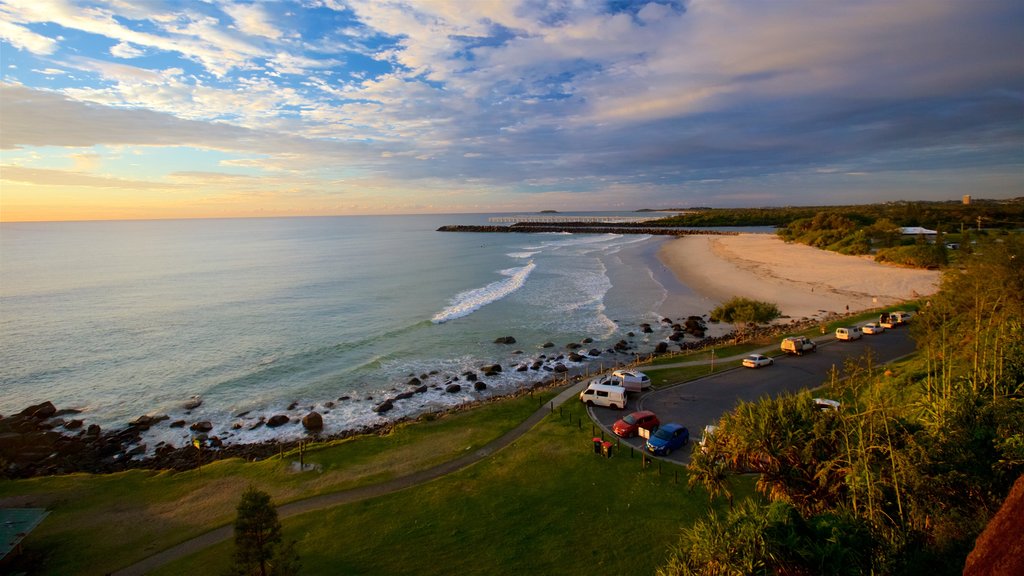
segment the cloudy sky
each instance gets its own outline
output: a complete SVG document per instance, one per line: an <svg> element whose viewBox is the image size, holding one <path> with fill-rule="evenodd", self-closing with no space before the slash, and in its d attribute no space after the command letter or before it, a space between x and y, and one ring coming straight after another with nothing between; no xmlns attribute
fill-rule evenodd
<svg viewBox="0 0 1024 576"><path fill-rule="evenodd" d="M1004 198L1024 196L1024 4L1018 0L655 0L316 0L237 2L222 0L0 0L0 220L39 220L562 210L629 210L660 207L837 204L903 199Z"/></svg>

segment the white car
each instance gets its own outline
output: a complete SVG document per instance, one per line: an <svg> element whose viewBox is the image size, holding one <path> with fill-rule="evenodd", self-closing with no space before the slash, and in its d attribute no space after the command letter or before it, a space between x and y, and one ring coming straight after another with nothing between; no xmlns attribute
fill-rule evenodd
<svg viewBox="0 0 1024 576"><path fill-rule="evenodd" d="M816 406L819 410L826 411L828 410L837 411L842 407L840 402L835 400L822 398L814 398L813 400Z"/></svg>
<svg viewBox="0 0 1024 576"><path fill-rule="evenodd" d="M877 323L872 322L865 325L861 327L862 334L874 335L882 333L886 330L884 327Z"/></svg>
<svg viewBox="0 0 1024 576"><path fill-rule="evenodd" d="M744 367L753 368L759 368L763 366L769 366L774 364L774 360L772 358L759 354L753 354L743 359L742 364Z"/></svg>

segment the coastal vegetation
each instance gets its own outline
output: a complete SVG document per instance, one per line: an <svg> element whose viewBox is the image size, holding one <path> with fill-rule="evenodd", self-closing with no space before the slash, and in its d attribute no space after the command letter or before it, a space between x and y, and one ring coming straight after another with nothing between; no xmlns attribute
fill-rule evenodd
<svg viewBox="0 0 1024 576"><path fill-rule="evenodd" d="M916 314L912 329L921 353L901 370L878 370L869 354L834 373L826 393L842 402L838 410L820 410L809 392L741 403L722 418L705 451L695 452L689 466L691 482L705 487L710 495L729 496L735 474L757 472L757 489L767 503L748 502L724 516L714 515L684 530L671 560L658 571L662 575L816 573L959 574L973 542L1024 470L1024 327L1024 266L1024 237L1017 234L983 243L954 269L944 272L941 290Z"/></svg>
<svg viewBox="0 0 1024 576"><path fill-rule="evenodd" d="M870 226L887 219L896 226L921 226L948 232L961 232L970 229L1018 229L1024 227L1024 198L1006 200L972 199L967 205L961 201L897 201L872 204L854 205L744 208L692 208L664 209L660 211L679 211L680 214L645 223L650 225L692 227L713 226L770 226L785 227L798 220L813 219L819 214L834 215L853 222L860 227Z"/></svg>
<svg viewBox="0 0 1024 576"><path fill-rule="evenodd" d="M789 242L796 242L848 255L874 254L877 261L923 268L936 268L946 265L950 258L946 244L952 242L969 251L974 240L1024 228L1024 198L1003 201L973 200L968 204L958 201L934 202L891 202L865 205L839 206L720 209L700 208L645 224L651 226L701 227L706 226L775 226L780 237ZM900 231L906 227L925 227L936 231L937 235L927 242L921 235L905 235Z"/></svg>
<svg viewBox="0 0 1024 576"><path fill-rule="evenodd" d="M781 313L774 303L759 301L741 297L734 297L714 308L710 313L710 321L715 322L723 322L732 323L740 326L744 326L750 323L757 324L767 323L780 317Z"/></svg>

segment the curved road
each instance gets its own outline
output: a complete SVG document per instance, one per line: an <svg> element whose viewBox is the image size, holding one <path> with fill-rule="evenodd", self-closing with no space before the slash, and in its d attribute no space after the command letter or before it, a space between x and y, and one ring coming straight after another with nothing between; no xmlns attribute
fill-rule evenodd
<svg viewBox="0 0 1024 576"><path fill-rule="evenodd" d="M715 423L725 413L735 407L738 400L754 401L758 398L822 386L833 366L841 371L845 359L862 355L870 348L878 365L909 355L916 347L905 326L876 335L865 335L856 341L837 341L831 336L819 338L817 351L799 356L776 356L774 365L756 369L740 368L728 369L705 377L649 392L630 398L625 410L617 410L601 407L591 407L590 413L593 420L610 433L613 422L634 410L649 410L655 412L662 423L674 422L681 423L689 429L692 443L699 440L705 425ZM669 455L668 460L686 464L689 460L690 447L684 447ZM643 450L643 438L619 439L625 445ZM717 360L723 362L741 359L748 354ZM673 364L671 367L702 364L701 362ZM761 351L774 353L779 350L777 345ZM656 368L648 367L644 371L653 372Z"/></svg>
<svg viewBox="0 0 1024 576"><path fill-rule="evenodd" d="M774 366L753 370L737 368L648 393L630 399L625 411L596 407L589 409L591 418L609 432L614 421L631 410L648 409L657 413L662 422L679 422L689 427L694 440L698 439L704 425L717 421L720 416L733 407L738 399L753 400L762 396L820 386L833 364L841 368L843 359L862 354L868 348L874 350L877 363L881 364L909 354L914 350L914 344L904 328L850 342L837 342L828 337L819 340L817 352L798 357L776 357ZM375 497L405 489L437 478L466 467L509 445L536 425L555 407L576 397L586 384L585 380L569 387L515 428L473 453L426 470L383 483L296 501L278 507L279 517L283 519L316 510ZM233 537L233 526L227 525L201 535L114 572L115 576L139 575ZM686 446L667 459L681 463L688 463L690 450ZM705 360L657 367L706 365ZM623 442L642 449L642 440L634 437ZM740 359L745 355L717 360L721 362Z"/></svg>

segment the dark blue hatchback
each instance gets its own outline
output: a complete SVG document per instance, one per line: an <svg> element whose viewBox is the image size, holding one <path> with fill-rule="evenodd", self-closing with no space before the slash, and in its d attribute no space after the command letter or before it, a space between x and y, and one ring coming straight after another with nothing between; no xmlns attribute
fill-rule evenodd
<svg viewBox="0 0 1024 576"><path fill-rule="evenodd" d="M658 455L669 455L672 451L681 447L689 441L689 434L688 429L679 424L672 423L662 425L649 439L646 444L647 450L653 454Z"/></svg>

